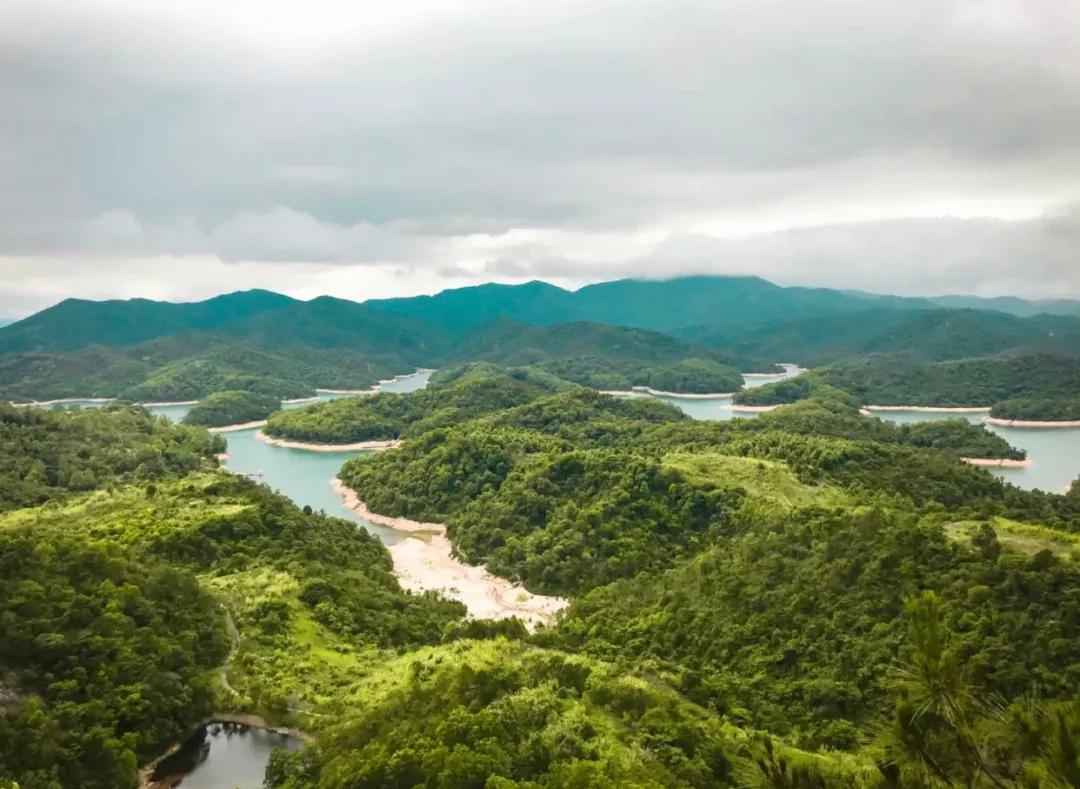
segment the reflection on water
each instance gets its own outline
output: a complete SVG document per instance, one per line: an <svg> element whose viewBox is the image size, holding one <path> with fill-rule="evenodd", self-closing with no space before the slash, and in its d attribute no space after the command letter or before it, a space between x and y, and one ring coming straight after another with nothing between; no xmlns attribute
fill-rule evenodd
<svg viewBox="0 0 1080 789"><path fill-rule="evenodd" d="M262 786L266 765L274 748L282 748L291 752L303 746L301 741L293 737L239 724L214 722L201 728L181 746L180 750L161 761L155 769L151 780L175 782L177 776L183 776L179 783L184 789L257 789Z"/></svg>

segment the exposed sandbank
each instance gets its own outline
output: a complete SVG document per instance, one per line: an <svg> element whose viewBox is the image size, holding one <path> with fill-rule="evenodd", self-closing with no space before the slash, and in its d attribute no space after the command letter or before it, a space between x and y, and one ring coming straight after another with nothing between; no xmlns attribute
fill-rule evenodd
<svg viewBox="0 0 1080 789"><path fill-rule="evenodd" d="M1006 468L1026 468L1031 466L1031 461L1027 459L1022 460L1010 459L980 458L972 458L962 457L961 460L966 463L976 466L983 467Z"/></svg>
<svg viewBox="0 0 1080 789"><path fill-rule="evenodd" d="M731 398L734 393L686 393L658 390L644 386L635 386L632 393L645 393L657 397L666 397L682 399L724 399Z"/></svg>
<svg viewBox="0 0 1080 789"><path fill-rule="evenodd" d="M563 598L533 594L520 585L490 573L485 567L465 564L454 557L451 543L445 534L445 526L437 523L425 523L373 513L358 497L356 493L335 478L333 487L343 498L343 503L365 520L411 534L423 534L423 540L413 536L388 546L399 582L403 588L416 593L435 591L465 604L469 614L476 618L492 619L519 618L531 629L538 623L552 624L558 611L568 604Z"/></svg>
<svg viewBox="0 0 1080 789"><path fill-rule="evenodd" d="M1034 428L1054 429L1055 428L1080 428L1080 420L1062 421L1018 420L1003 419L989 416L985 416L980 421L986 424L1005 427Z"/></svg>
<svg viewBox="0 0 1080 789"><path fill-rule="evenodd" d="M315 391L319 393L331 394L354 395L373 395L379 393L379 384L366 389L334 389L317 387Z"/></svg>
<svg viewBox="0 0 1080 789"><path fill-rule="evenodd" d="M753 413L762 413L769 412L781 407L782 404L778 404L761 406L744 405L738 404L734 404L730 407L733 412Z"/></svg>
<svg viewBox="0 0 1080 789"><path fill-rule="evenodd" d="M223 426L207 428L209 432L216 433L231 432L244 430L261 427L265 425L267 420L263 419L249 422Z"/></svg>
<svg viewBox="0 0 1080 789"><path fill-rule="evenodd" d="M341 452L371 450L381 450L392 449L401 443L400 439L358 442L349 444L326 444L312 443L281 439L269 436L261 430L255 434L256 439L273 446L319 452Z"/></svg>
<svg viewBox="0 0 1080 789"><path fill-rule="evenodd" d="M982 407L949 407L927 406L918 406L866 405L865 409L872 412L885 412L896 411L926 413L989 413L990 406Z"/></svg>
<svg viewBox="0 0 1080 789"><path fill-rule="evenodd" d="M314 396L280 400L282 405L291 404L296 404L318 402L322 399L316 395Z"/></svg>
<svg viewBox="0 0 1080 789"><path fill-rule="evenodd" d="M116 400L116 398L93 398L72 397L68 398L62 398L44 401L33 400L28 402L22 402L8 401L11 406L18 407L49 407L55 405L78 403L107 403Z"/></svg>
<svg viewBox="0 0 1080 789"><path fill-rule="evenodd" d="M148 408L153 407L189 406L198 405L199 400L189 400L187 401L171 401L149 402L139 402L135 404Z"/></svg>

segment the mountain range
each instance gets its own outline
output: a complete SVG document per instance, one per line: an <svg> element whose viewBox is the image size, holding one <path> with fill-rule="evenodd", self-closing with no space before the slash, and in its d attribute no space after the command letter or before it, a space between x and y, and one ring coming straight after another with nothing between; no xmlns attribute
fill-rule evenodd
<svg viewBox="0 0 1080 789"><path fill-rule="evenodd" d="M568 291L540 281L516 285L489 284L445 291L436 295L357 302L324 296L306 302L265 290L242 291L191 303L69 299L0 329L0 397L128 396L140 399L194 399L222 387L253 388L288 397L311 391L312 386L359 387L413 368L477 359L519 364L566 358L649 365L695 359L736 366L744 371L768 370L778 361L816 365L867 354L901 354L912 360L934 361L1002 354L1043 353L1080 356L1080 302L954 297L921 299L812 288L781 287L756 277L687 277L668 280L619 280Z"/></svg>

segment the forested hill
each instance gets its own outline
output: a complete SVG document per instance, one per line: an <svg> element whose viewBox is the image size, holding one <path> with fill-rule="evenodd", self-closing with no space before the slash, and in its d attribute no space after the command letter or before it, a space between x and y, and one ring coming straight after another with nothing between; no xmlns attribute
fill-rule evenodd
<svg viewBox="0 0 1080 789"><path fill-rule="evenodd" d="M863 295L823 289L783 288L754 277L688 277L664 281L625 280L594 285L572 292L541 283L513 286L493 284L444 292L435 296L361 303L324 296L307 302L260 290L228 294L198 303L176 304L140 300L97 302L70 299L0 330L0 398L20 400L99 396L148 401L198 399L218 391L246 390L283 399L312 394L314 387L364 388L396 373L481 359L510 365L533 364L568 380L605 389L642 385L693 393L724 392L739 388L737 372L769 370L777 360L816 365L867 354L902 354L912 360L933 361L1005 354L1080 355L1080 318L1040 314L1024 318L994 311L941 309L928 300Z"/></svg>
<svg viewBox="0 0 1080 789"><path fill-rule="evenodd" d="M139 299L104 301L99 302L80 299L68 299L4 328L0 333L0 353L7 353L40 350L61 351L94 345L109 346L126 346L164 336L200 331L213 331L253 315L281 310L297 303L289 297L264 290L252 290L222 295L205 301L190 303L173 303Z"/></svg>
<svg viewBox="0 0 1080 789"><path fill-rule="evenodd" d="M806 366L815 366L849 358L874 354L903 354L908 360L931 362L1003 354L1053 354L1080 356L1080 317L1040 315L1025 318L992 311L967 309L911 310L891 308L874 308L856 312L789 321L748 330L744 327L706 328L694 335L699 343L722 348L730 354L798 362Z"/></svg>

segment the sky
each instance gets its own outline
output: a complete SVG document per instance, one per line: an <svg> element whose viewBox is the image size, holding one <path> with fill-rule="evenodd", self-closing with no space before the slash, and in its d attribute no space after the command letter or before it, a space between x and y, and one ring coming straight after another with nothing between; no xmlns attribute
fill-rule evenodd
<svg viewBox="0 0 1080 789"><path fill-rule="evenodd" d="M318 0L6 0L0 4L0 317L20 317L66 297L192 299L257 286L308 298L325 293L355 299L425 293L482 282L542 279L569 287L627 276L659 278L689 273L756 274L776 282L916 295L951 293L1080 298L1080 3L1057 0L546 0L396 0L392 3Z"/></svg>

